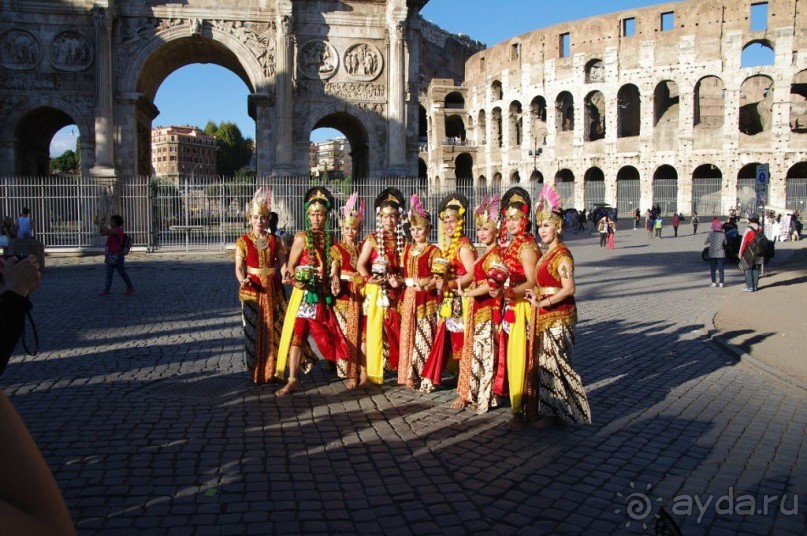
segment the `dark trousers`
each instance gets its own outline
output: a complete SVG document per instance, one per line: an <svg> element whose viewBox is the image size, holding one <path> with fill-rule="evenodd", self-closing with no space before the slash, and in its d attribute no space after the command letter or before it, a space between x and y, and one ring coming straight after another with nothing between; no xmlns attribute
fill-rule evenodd
<svg viewBox="0 0 807 536"><path fill-rule="evenodd" d="M718 282L716 279L716 272L720 273L719 274L719 283L724 283L724 268L725 258L710 258L711 272L711 279L712 283Z"/></svg>
<svg viewBox="0 0 807 536"><path fill-rule="evenodd" d="M118 256L117 262L114 264L105 264L106 268L106 278L104 290L108 292L111 289L113 274L116 269L126 285L127 289L133 289L133 286L125 268L125 256Z"/></svg>
<svg viewBox="0 0 807 536"><path fill-rule="evenodd" d="M602 233L601 231L600 236L600 247L606 247L608 234L606 233Z"/></svg>

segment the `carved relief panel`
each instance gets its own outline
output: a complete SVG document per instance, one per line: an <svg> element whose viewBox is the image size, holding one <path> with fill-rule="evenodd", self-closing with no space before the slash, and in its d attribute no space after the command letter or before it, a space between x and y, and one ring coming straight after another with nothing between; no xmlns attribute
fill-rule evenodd
<svg viewBox="0 0 807 536"><path fill-rule="evenodd" d="M40 62L42 54L40 44L36 37L28 31L20 29L9 29L0 36L0 65L8 69L15 70L30 70L36 68Z"/></svg>
<svg viewBox="0 0 807 536"><path fill-rule="evenodd" d="M81 71L86 69L92 64L94 53L91 41L84 34L74 31L65 31L58 34L51 43L49 50L49 57L51 65L57 70L68 71Z"/></svg>
<svg viewBox="0 0 807 536"><path fill-rule="evenodd" d="M304 42L299 48L297 59L297 64L300 74L307 78L317 80L325 80L334 76L338 70L339 66L339 57L334 46L327 42L322 40L315 39Z"/></svg>

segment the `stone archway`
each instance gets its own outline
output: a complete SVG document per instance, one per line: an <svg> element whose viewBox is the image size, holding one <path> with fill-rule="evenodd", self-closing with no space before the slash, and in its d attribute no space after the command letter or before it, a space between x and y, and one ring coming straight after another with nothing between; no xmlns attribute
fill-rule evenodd
<svg viewBox="0 0 807 536"><path fill-rule="evenodd" d="M346 105L329 106L318 115L309 117L304 125L300 134L307 140L312 130L319 128L331 128L339 131L344 134L350 144L353 169L353 179L359 181L365 179L374 174L378 173L381 155L371 153L371 147L378 147L376 133L366 126L369 122L367 118L361 117L357 110L349 110Z"/></svg>

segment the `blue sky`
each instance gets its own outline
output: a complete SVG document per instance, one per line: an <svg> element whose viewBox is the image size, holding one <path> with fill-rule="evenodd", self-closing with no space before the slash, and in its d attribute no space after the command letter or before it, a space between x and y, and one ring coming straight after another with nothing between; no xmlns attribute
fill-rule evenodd
<svg viewBox="0 0 807 536"><path fill-rule="evenodd" d="M488 45L492 45L523 33L562 22L580 19L596 15L663 3L652 0L570 0L559 3L554 0L435 0L431 0L421 12L426 19L451 32L465 34ZM247 115L247 102L248 88L237 76L223 68L212 64L194 64L183 67L171 74L159 88L155 100L160 113L153 122L154 126L191 124L202 127L210 120L217 122L234 121L245 136L255 139L254 121ZM51 144L51 155L57 155L75 146L76 127L69 126L58 132ZM340 134L330 129L319 129L312 134L312 139L320 140Z"/></svg>

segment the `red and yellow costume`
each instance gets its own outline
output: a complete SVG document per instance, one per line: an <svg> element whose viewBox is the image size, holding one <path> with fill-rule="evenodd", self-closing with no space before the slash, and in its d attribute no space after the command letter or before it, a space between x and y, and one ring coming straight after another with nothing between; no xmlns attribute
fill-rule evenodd
<svg viewBox="0 0 807 536"><path fill-rule="evenodd" d="M361 342L362 296L363 279L357 271L357 263L359 255L359 247L355 245L349 245L343 242L339 242L331 247L331 259L339 265L340 288L339 292L335 297L333 311L345 340L347 347L346 359L337 360L337 374L343 378L357 378L359 370L359 355Z"/></svg>
<svg viewBox="0 0 807 536"><path fill-rule="evenodd" d="M399 358L400 316L397 306L401 293L400 289L386 288L378 284L368 283L365 287L364 316L364 336L366 343L367 376L369 381L378 384L383 383L383 375L385 368L397 370ZM387 265L387 274L396 276L401 274L401 262L398 251L396 234L389 232L377 231L365 237L365 242L370 243L372 250L370 265L379 259L379 234L383 243L383 250Z"/></svg>
<svg viewBox="0 0 807 536"><path fill-rule="evenodd" d="M457 387L458 395L466 402L475 404L479 414L484 413L495 401L493 387L496 365L496 345L501 318L502 297L494 298L486 294L471 299L470 311L466 318L465 335ZM469 290L487 282L487 272L494 264L501 263L500 252L498 246L494 246L477 259L474 265L474 282L469 286Z"/></svg>
<svg viewBox="0 0 807 536"><path fill-rule="evenodd" d="M418 250L415 244L409 244L404 248L403 261L403 274L405 278L405 288L399 309L402 320L400 332L400 357L398 367L398 383L403 385L409 382L416 383L420 381L424 365L434 338L438 304L437 295L434 290L418 291L415 286L418 282L422 287L431 282L432 273L432 262L441 254L438 247L428 243L423 250Z"/></svg>
<svg viewBox="0 0 807 536"><path fill-rule="evenodd" d="M245 339L245 356L248 367L251 371L252 381L256 383L265 383L271 380L275 373L278 347L283 319L286 311L286 303L276 270L277 256L284 251L284 245L276 235L264 234L259 241L260 247L256 243L255 237L250 233L239 237L235 242L236 256L242 257L246 265L246 275L251 283L238 293L242 303L243 323Z"/></svg>

